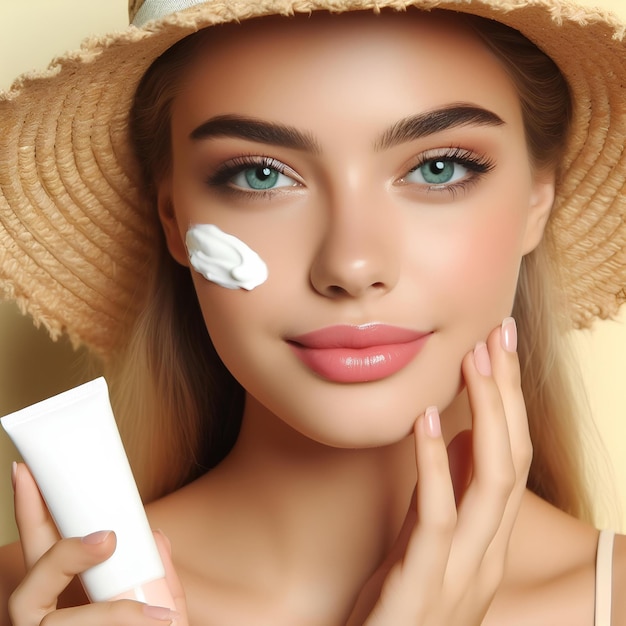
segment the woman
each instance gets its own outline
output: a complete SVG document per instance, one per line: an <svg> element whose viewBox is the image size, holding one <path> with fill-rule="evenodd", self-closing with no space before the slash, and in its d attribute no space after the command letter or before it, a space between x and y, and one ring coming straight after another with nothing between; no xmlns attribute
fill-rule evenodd
<svg viewBox="0 0 626 626"><path fill-rule="evenodd" d="M626 543L616 537L612 564L596 563L599 535L590 524L575 426L575 398L568 386L559 331L614 311L623 298L623 229L614 226L622 213L624 96L618 87L624 49L611 18L593 19L565 6L543 5L500 14L499 7L472 3L464 16L444 11L427 13L392 2L376 15L367 3L343 3L347 13L329 15L327 3L202 3L170 15L162 3L146 2L130 11L138 24L156 17L150 28L114 37L74 60L52 77L29 83L5 104L8 134L2 147L20 181L32 176L27 153L41 171L22 191L3 169L3 215L7 255L17 258L21 241L37 246L20 268L3 271L5 289L52 329L89 344L105 362L119 416L167 565L178 612L127 601L91 605L68 579L113 554L113 532L59 541L25 466L15 471L16 513L22 542L3 551L3 592L13 625L177 622L183 624L620 624L626 619L626 604L614 593L612 610L595 576L612 572L614 589L624 583ZM548 48L559 67L519 34L475 15L506 20ZM56 279L38 298L30 263L47 267ZM13 220L26 221L34 206L46 211L46 227L33 220L19 234ZM573 55L568 40L580 44L594 71ZM50 118L32 122L43 93ZM53 305L55 288L64 292L63 307ZM558 301L561 284L570 300ZM289 9L308 13L287 19Z"/></svg>

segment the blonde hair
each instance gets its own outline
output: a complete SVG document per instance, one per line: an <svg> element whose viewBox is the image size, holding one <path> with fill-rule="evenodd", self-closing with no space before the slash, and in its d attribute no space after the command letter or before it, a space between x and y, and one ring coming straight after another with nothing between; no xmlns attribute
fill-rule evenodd
<svg viewBox="0 0 626 626"><path fill-rule="evenodd" d="M582 435L582 427L590 418L586 397L580 391L580 374L574 366L575 361L567 335L569 321L561 315L562 306L557 297L558 274L552 266L548 252L550 241L545 238L536 250L524 257L521 267L513 313L518 325L518 350L522 372L521 378L533 448L533 459L527 484L530 490L561 509L581 519L592 521L593 515L584 462Z"/></svg>
<svg viewBox="0 0 626 626"><path fill-rule="evenodd" d="M156 270L152 275L148 291L150 295L124 351L106 366L112 402L140 491L145 501L150 501L174 490L218 464L234 443L239 429L243 405L243 391L216 354L205 327L188 271L173 261L162 240L156 246Z"/></svg>
<svg viewBox="0 0 626 626"><path fill-rule="evenodd" d="M188 271L172 261L162 240L155 246L149 297L126 349L107 367L113 402L144 499L149 501L174 490L217 464L228 452L237 437L243 406L243 390L227 371L213 349L200 312ZM566 341L567 320L557 299L558 272L551 264L549 232L538 248L523 259L513 313L519 328L522 381L535 453L528 483L529 488L564 511L590 520L591 509L582 465L579 404L571 382ZM555 167L563 150L568 127L570 100L567 85L552 61L519 33L496 22L468 16L469 23L509 71L520 95L531 161L536 168ZM170 164L169 110L183 69L209 32L200 32L176 44L153 64L138 89L130 117L130 129L138 161L142 169L147 200L156 206L156 182L167 174Z"/></svg>

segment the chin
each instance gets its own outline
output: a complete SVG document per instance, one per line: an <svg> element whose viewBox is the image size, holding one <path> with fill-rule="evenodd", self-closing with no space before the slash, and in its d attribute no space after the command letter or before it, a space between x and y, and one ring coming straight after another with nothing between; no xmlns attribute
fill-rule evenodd
<svg viewBox="0 0 626 626"><path fill-rule="evenodd" d="M299 394L284 394L266 393L255 397L256 402L262 404L266 418L275 419L300 435L318 443L334 448L349 449L361 449L391 446L400 442L412 435L415 422L428 406L437 405L442 412L455 398L461 389L460 376L447 378L452 381L435 389L430 385L414 385L414 377L407 371L405 376L399 376L380 381L352 385L336 384L320 381L304 393L302 387Z"/></svg>

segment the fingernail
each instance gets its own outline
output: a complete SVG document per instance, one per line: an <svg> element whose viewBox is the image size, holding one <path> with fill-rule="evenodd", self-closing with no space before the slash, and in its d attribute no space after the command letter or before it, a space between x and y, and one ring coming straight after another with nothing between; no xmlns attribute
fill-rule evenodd
<svg viewBox="0 0 626 626"><path fill-rule="evenodd" d="M431 406L426 409L425 414L425 422L424 422L426 434L430 437L434 439L440 437L442 433L439 413L437 407Z"/></svg>
<svg viewBox="0 0 626 626"><path fill-rule="evenodd" d="M509 352L515 352L517 348L517 331L515 319L511 317L508 317L503 320L501 328L501 333L502 345L505 350Z"/></svg>
<svg viewBox="0 0 626 626"><path fill-rule="evenodd" d="M12 486L14 491L15 491L17 482L17 476L18 466L17 462L13 461L12 463L11 476Z"/></svg>
<svg viewBox="0 0 626 626"><path fill-rule="evenodd" d="M164 607L146 605L143 607L143 611L146 616L160 621L167 621L171 622L181 616L179 613L168 608Z"/></svg>
<svg viewBox="0 0 626 626"><path fill-rule="evenodd" d="M99 531L90 534L82 538L82 542L89 545L95 545L103 543L108 538L112 531Z"/></svg>
<svg viewBox="0 0 626 626"><path fill-rule="evenodd" d="M476 367L480 374L484 376L490 376L492 372L491 367L490 359L486 343L482 342L478 342L475 347L474 352L474 358Z"/></svg>

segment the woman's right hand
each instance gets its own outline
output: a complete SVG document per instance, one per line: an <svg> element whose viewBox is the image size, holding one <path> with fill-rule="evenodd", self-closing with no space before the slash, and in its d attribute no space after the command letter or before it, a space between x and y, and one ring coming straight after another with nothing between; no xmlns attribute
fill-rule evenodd
<svg viewBox="0 0 626 626"><path fill-rule="evenodd" d="M162 533L155 533L155 537L166 571L167 581L176 603L177 612L128 600L87 604L59 609L59 597L77 575L109 558L115 552L116 540L114 532L98 532L82 538L60 539L54 524L32 476L25 465L19 464L14 476L15 488L15 512L27 574L9 599L9 615L13 626L113 626L117 625L150 626L175 622L177 626L188 626L184 593L172 564L168 541Z"/></svg>

